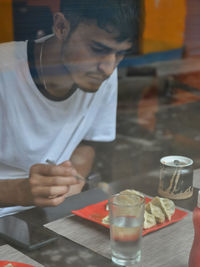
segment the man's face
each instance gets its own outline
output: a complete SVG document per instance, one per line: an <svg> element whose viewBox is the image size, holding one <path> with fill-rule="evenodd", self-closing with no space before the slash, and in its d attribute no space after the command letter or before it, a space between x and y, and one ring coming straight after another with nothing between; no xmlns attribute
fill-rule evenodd
<svg viewBox="0 0 200 267"><path fill-rule="evenodd" d="M117 37L116 33L110 33L100 28L95 24L80 23L74 31L66 42L64 46L63 55L62 55L64 63L68 70L71 76L73 81L78 87L84 91L89 92L96 92L103 81L108 78L119 63L123 59L125 52L131 48L132 44L128 41L117 42L115 39Z"/></svg>

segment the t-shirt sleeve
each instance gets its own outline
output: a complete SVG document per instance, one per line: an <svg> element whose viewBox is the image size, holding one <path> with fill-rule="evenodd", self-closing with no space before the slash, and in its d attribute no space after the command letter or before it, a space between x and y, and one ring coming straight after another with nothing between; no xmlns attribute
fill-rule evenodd
<svg viewBox="0 0 200 267"><path fill-rule="evenodd" d="M117 106L118 84L117 69L116 69L107 81L105 87L103 88L104 92L98 111L95 116L90 128L86 134L84 138L84 140L108 142L108 141L112 141L115 139L116 135L116 118Z"/></svg>

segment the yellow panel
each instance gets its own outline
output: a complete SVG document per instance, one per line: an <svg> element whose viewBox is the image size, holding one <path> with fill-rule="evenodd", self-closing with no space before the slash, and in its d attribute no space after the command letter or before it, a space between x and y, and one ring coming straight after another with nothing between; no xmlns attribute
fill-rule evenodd
<svg viewBox="0 0 200 267"><path fill-rule="evenodd" d="M156 52L179 48L183 46L185 28L186 8L186 4L185 0L144 0L145 12L143 20L144 20L144 31L142 35L140 48L142 53Z"/></svg>
<svg viewBox="0 0 200 267"><path fill-rule="evenodd" d="M12 0L0 0L0 42L5 42L12 41L14 38L13 27L13 23L12 6Z"/></svg>

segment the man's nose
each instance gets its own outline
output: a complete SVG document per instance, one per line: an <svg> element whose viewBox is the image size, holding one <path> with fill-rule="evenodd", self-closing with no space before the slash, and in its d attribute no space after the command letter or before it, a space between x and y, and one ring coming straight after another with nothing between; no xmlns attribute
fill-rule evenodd
<svg viewBox="0 0 200 267"><path fill-rule="evenodd" d="M100 71L108 77L109 76L110 76L117 65L116 55L113 53L108 55L107 55L103 57L101 57L101 59L98 65L98 70Z"/></svg>

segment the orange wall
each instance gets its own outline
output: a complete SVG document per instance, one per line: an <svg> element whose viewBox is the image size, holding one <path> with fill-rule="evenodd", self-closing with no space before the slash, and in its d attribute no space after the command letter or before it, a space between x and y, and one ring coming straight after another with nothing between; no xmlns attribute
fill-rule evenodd
<svg viewBox="0 0 200 267"><path fill-rule="evenodd" d="M12 41L14 37L13 28L13 24L12 7L12 0L0 0L0 43L3 42L5 42Z"/></svg>
<svg viewBox="0 0 200 267"><path fill-rule="evenodd" d="M145 12L143 20L145 25L144 27L144 31L142 35L141 45L140 48L142 53L156 52L179 48L183 47L185 27L186 9L186 4L185 0L144 0Z"/></svg>

